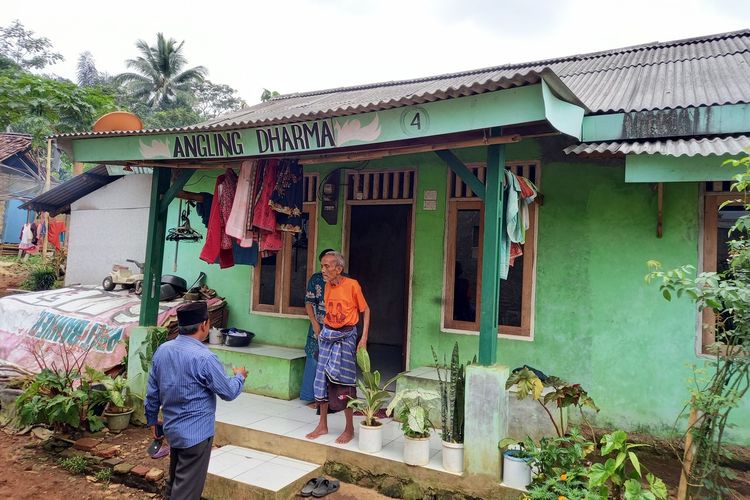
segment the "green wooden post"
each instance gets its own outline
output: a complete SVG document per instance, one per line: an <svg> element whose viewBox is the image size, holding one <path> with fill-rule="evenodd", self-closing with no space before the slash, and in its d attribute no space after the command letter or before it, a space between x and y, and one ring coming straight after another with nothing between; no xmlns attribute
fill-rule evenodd
<svg viewBox="0 0 750 500"><path fill-rule="evenodd" d="M160 292L160 282L161 278L165 243L166 223L166 213L161 211L161 204L163 196L169 189L170 179L170 169L163 167L155 167L153 175L149 215L143 288L140 313L140 326L155 326L157 323Z"/></svg>
<svg viewBox="0 0 750 500"><path fill-rule="evenodd" d="M487 151L484 210L484 226L482 268L482 278L479 349L479 362L483 365L493 365L496 360L497 334L498 329L500 286L499 272L500 246L501 240L505 237L502 230L503 208L504 203L502 186L504 174L505 158L504 145L489 145Z"/></svg>

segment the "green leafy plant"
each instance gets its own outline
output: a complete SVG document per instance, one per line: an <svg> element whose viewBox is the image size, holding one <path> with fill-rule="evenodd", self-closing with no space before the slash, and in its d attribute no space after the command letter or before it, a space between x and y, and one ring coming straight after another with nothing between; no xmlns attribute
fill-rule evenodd
<svg viewBox="0 0 750 500"><path fill-rule="evenodd" d="M113 472L112 468L103 468L98 471L94 476L98 483L99 482L104 483L105 486L110 483Z"/></svg>
<svg viewBox="0 0 750 500"><path fill-rule="evenodd" d="M590 427L593 436L593 431L583 411L584 406L598 413L599 409L585 390L578 384L571 384L555 376L549 376L543 381L532 371L525 367L511 374L506 383L506 389L510 389L514 385L518 386L516 396L520 401L529 396L540 404L550 419L558 437L563 437L565 433L564 424L564 408L572 406L579 409L582 420ZM548 408L547 403L555 402L560 418L557 421ZM551 389L543 398L542 395L545 388Z"/></svg>
<svg viewBox="0 0 750 500"><path fill-rule="evenodd" d="M107 390L106 394L109 401L107 409L108 413L123 413L131 410L129 387L125 378L121 376L117 376L116 378L107 377L102 379L101 382Z"/></svg>
<svg viewBox="0 0 750 500"><path fill-rule="evenodd" d="M361 412L365 416L364 424L368 426L376 426L381 424L376 417L377 412L383 407L390 397L390 393L383 389L399 378L402 374L399 374L387 381L381 387L381 374L376 370L371 372L371 366L369 354L366 349L361 349L357 351L357 363L361 370L361 376L357 381L357 387L362 394L362 398L353 399L348 402L348 407Z"/></svg>
<svg viewBox="0 0 750 500"><path fill-rule="evenodd" d="M627 443L627 434L623 431L619 430L612 433L604 435L601 440L601 457L608 457L604 463L596 463L591 466L588 472L589 480L588 487L596 497L604 500L609 498L640 499L667 499L667 490L664 482L647 472L646 478L648 485L645 489L641 484L643 467L634 450L647 445Z"/></svg>
<svg viewBox="0 0 750 500"><path fill-rule="evenodd" d="M659 261L648 261L650 272L644 279L648 284L657 282L665 300L686 297L695 303L699 311L711 310L716 321L703 327L713 331L716 342L706 347L707 351L714 356L704 367L695 367L690 386L690 399L680 416L688 416L685 453L681 458L683 465L679 494L689 497L711 496L716 498L730 495L730 489L726 483L730 474L722 465L722 461L733 459L724 442L725 431L733 426L729 422L731 413L738 408L750 389L750 237L750 215L746 214L739 217L729 231L727 271L719 272L706 272L695 275L695 268L689 264L664 272ZM747 191L750 186L750 155L737 160L728 160L723 164L732 168L742 168L741 172L733 176L732 190L737 192L737 199L723 203L721 208L730 203L739 204L750 210Z"/></svg>
<svg viewBox="0 0 750 500"><path fill-rule="evenodd" d="M520 444L520 450L513 455L519 458L527 458L530 466L537 472L528 488L528 497L536 499L555 498L562 496L569 498L580 498L586 495L588 491L588 464L587 457L595 448L594 443L588 440L574 427L569 434L563 437L550 438L546 437L542 438L538 444L529 437L519 444L513 438L507 438L498 443L501 450L512 445Z"/></svg>
<svg viewBox="0 0 750 500"><path fill-rule="evenodd" d="M65 458L59 460L59 465L70 472L76 474L81 474L85 472L88 462L86 458L82 456L74 456Z"/></svg>
<svg viewBox="0 0 750 500"><path fill-rule="evenodd" d="M441 365L438 360L437 354L432 347L432 352L436 367L440 386L442 439L447 442L463 443L464 439L465 371L465 365L459 363L459 347L457 341L452 352L450 367L445 362ZM443 379L441 371L448 375ZM472 362L477 361L475 356Z"/></svg>
<svg viewBox="0 0 750 500"><path fill-rule="evenodd" d="M49 290L53 288L57 279L57 273L53 267L42 264L32 268L27 278L22 285L23 288L34 291L38 291Z"/></svg>
<svg viewBox="0 0 750 500"><path fill-rule="evenodd" d="M149 327L144 341L138 350L138 353L143 373L148 373L154 355L159 346L167 340L168 329L163 327Z"/></svg>
<svg viewBox="0 0 750 500"><path fill-rule="evenodd" d="M396 394L389 404L386 411L387 415L391 415L395 411L401 424L402 431L407 437L416 438L422 438L429 437L430 433L430 429L434 427L429 418L428 409L424 403L439 399L440 395L433 391L419 390L406 390Z"/></svg>

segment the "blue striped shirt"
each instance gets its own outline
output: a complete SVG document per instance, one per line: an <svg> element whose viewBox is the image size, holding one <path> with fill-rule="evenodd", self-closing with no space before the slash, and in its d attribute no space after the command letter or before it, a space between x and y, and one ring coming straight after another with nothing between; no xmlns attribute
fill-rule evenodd
<svg viewBox="0 0 750 500"><path fill-rule="evenodd" d="M198 340L187 335L178 335L175 339L162 344L155 353L149 375L147 393L145 403L145 416L149 426L156 425L160 406L164 417L164 432L170 445L175 448L190 448L214 435L216 403L216 395L227 401L235 400L241 392L245 381L242 375L227 377L217 356Z"/></svg>

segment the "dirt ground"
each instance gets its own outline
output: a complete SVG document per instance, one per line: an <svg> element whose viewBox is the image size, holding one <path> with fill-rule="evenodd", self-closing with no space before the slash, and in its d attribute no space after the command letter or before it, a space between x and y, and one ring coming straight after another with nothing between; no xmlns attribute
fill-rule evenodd
<svg viewBox="0 0 750 500"><path fill-rule="evenodd" d="M1 297L7 294L6 289L13 288L19 288L26 278L28 274L28 268L22 264L14 261L6 257L4 257L0 262L0 297Z"/></svg>
<svg viewBox="0 0 750 500"><path fill-rule="evenodd" d="M0 430L0 499L37 499L54 500L61 499L91 500L140 499L149 500L160 496L151 494L116 483L107 485L93 482L82 475L73 475L59 466L54 458L38 447L26 447L38 441L28 436L11 436ZM134 464L139 463L168 470L169 458L154 460L145 455L146 447L150 441L148 429L131 427L126 432L106 439L107 443L122 445L122 453L120 457ZM387 498L379 493L353 485L342 483L340 491L325 497L334 500L378 500Z"/></svg>
<svg viewBox="0 0 750 500"><path fill-rule="evenodd" d="M74 476L57 465L54 459L50 457L43 450L23 447L33 441L27 436L10 436L3 432L0 432L0 491L0 498L9 499L79 499L83 500L104 499L149 499L153 497L145 492L114 483L107 485L91 482L81 475Z"/></svg>

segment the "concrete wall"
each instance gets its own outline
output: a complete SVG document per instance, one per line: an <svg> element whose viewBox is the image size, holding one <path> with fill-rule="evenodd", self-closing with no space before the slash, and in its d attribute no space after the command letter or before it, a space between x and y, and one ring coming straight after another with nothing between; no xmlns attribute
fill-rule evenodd
<svg viewBox="0 0 750 500"><path fill-rule="evenodd" d="M69 235L68 260L65 284L100 284L102 280L111 270L113 263L128 264L124 259L144 260L148 222L151 176L138 174L125 176L82 198L72 204L69 227ZM134 273L136 268L132 266Z"/></svg>
<svg viewBox="0 0 750 500"><path fill-rule="evenodd" d="M507 160L541 159L544 205L539 209L536 284L533 341L498 339L498 362L513 367L528 364L584 386L600 406L599 423L667 435L686 399L691 364L703 364L705 359L695 355L696 317L694 307L686 300L664 301L657 287L644 285L648 259L660 260L667 269L684 264L698 265L700 234L698 183L677 183L664 186L664 238L656 238L656 196L649 185L624 183L624 161L588 161L562 155L559 143L527 141L507 146ZM463 358L469 360L478 350L478 336L441 332L447 169L434 155L413 155L368 163L369 168L418 167L415 227L409 362L411 368L432 364L431 346L447 354L458 340ZM257 341L302 348L308 324L305 319L256 314L249 311L252 269L241 265L223 271L197 260L200 244L180 244L177 273L191 276L204 269L212 286L229 299L230 323L256 332ZM343 235L342 210L335 226L318 219L317 248L341 248ZM216 173L199 172L189 184L188 191L212 191ZM740 425L728 431L730 441L750 445L750 426ZM425 190L438 190L437 211L422 210ZM483 161L484 153L479 149L460 152L465 161ZM175 245L167 242L164 272L171 272ZM737 423L750 419L750 400L735 413ZM175 203L170 208L169 220L176 219ZM193 215L194 226L204 230L198 218ZM322 166L321 179L332 167Z"/></svg>

